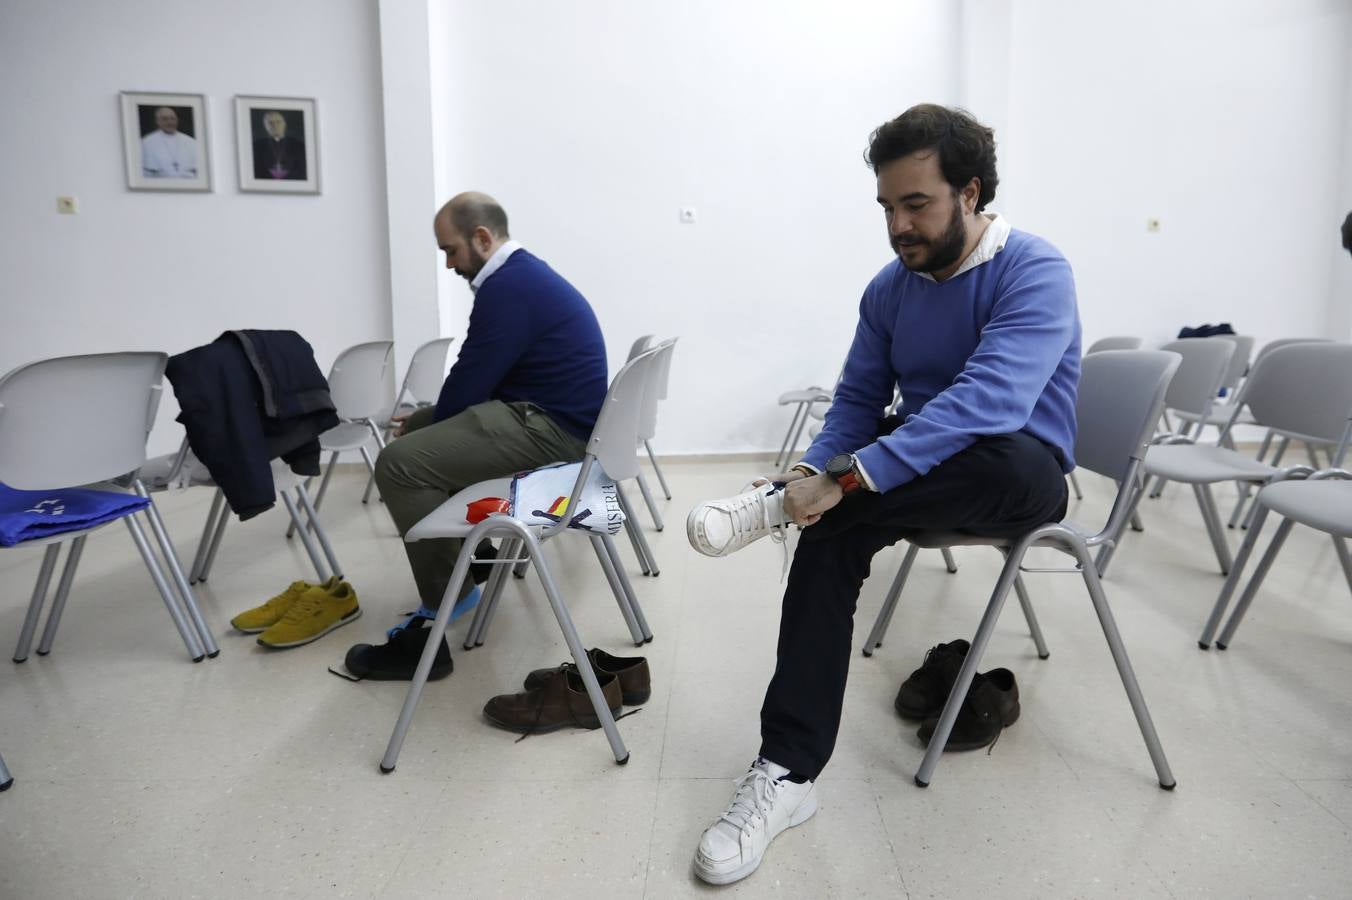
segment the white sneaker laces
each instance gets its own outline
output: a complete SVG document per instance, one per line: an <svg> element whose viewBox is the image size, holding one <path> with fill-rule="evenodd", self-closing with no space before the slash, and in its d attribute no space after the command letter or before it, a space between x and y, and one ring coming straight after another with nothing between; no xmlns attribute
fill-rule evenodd
<svg viewBox="0 0 1352 900"><path fill-rule="evenodd" d="M740 833L754 820L759 819L763 821L767 819L769 811L782 787L780 782L758 768L753 768L735 782L737 790L730 805L720 818L720 822L724 822L730 825Z"/></svg>
<svg viewBox="0 0 1352 900"><path fill-rule="evenodd" d="M783 518L782 487L776 488L771 484L748 488L746 492L730 500L728 510L731 517L733 534L735 539L747 532L766 530L771 540L781 546L783 560L781 576L781 583L786 576L789 568L789 556L787 546L787 523ZM779 497L777 504L781 516L777 519L771 516L771 500L777 493Z"/></svg>

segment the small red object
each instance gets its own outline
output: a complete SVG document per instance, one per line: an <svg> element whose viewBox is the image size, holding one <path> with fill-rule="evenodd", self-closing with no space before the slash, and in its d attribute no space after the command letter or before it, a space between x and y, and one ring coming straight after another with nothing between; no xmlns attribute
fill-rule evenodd
<svg viewBox="0 0 1352 900"><path fill-rule="evenodd" d="M493 497L487 497L472 502L467 505L466 521L470 524L477 524L493 513L510 513L510 502L505 499Z"/></svg>

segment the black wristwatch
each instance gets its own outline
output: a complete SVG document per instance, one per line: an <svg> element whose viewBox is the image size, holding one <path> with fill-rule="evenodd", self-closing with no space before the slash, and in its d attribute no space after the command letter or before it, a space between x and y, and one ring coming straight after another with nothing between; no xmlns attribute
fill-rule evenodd
<svg viewBox="0 0 1352 900"><path fill-rule="evenodd" d="M837 481L845 494L849 494L861 488L862 484L859 477L855 458L853 454L843 453L833 457L826 463L825 474Z"/></svg>

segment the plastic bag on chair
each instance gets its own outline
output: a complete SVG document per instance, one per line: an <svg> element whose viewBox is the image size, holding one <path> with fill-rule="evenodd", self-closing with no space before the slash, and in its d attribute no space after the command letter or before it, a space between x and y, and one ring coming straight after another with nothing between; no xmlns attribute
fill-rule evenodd
<svg viewBox="0 0 1352 900"><path fill-rule="evenodd" d="M574 462L545 467L514 476L511 489L511 507L516 518L529 524L547 525L558 522L568 515L568 527L599 534L607 533L613 536L618 533L625 519L620 506L615 482L607 476L598 463L593 465L573 511L568 510L567 505L577 479L582 463Z"/></svg>

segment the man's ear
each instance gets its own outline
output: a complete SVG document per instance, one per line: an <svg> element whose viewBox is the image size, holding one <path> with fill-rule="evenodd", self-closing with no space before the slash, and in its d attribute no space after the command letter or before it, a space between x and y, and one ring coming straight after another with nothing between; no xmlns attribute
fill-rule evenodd
<svg viewBox="0 0 1352 900"><path fill-rule="evenodd" d="M471 241L477 250L482 254L486 253L488 248L492 246L494 238L491 232L484 226L478 226L473 231L471 237Z"/></svg>
<svg viewBox="0 0 1352 900"><path fill-rule="evenodd" d="M977 202L979 198L981 189L981 183L980 179L974 176L960 192L962 199L964 212L972 215L975 211Z"/></svg>

